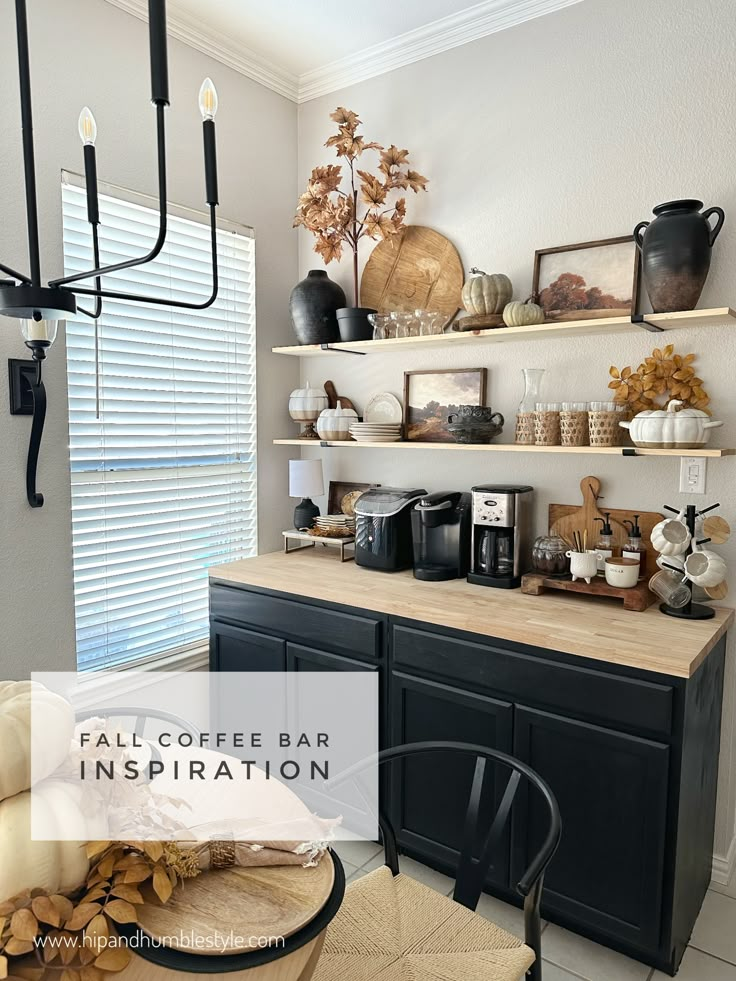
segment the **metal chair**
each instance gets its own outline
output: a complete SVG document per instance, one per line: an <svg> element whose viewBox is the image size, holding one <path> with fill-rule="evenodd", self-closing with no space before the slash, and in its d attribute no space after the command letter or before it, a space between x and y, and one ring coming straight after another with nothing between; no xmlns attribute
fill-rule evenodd
<svg viewBox="0 0 736 981"><path fill-rule="evenodd" d="M527 962L526 976L532 981L542 981L540 902L545 871L557 848L561 833L560 813L554 795L543 779L523 762L502 752L477 745L439 741L401 745L384 751L372 760L358 763L330 782L332 786L357 776L369 767L432 753L452 753L475 757L475 767L464 825L462 846L452 901L437 894L437 903L445 903L440 918L452 917L454 903L458 922L457 930L473 931L469 919L482 921L478 915L459 914L459 906L474 911L480 898L486 875L509 821L513 804L523 780L545 809L547 830L544 840L516 885L517 890L524 900L525 945L534 955L533 963ZM372 873L348 887L342 909L328 930L323 954L313 981L333 981L345 967L345 957L350 944L350 931L355 932L360 916L357 910L351 910L351 893L379 909L391 893L384 868L376 880L376 886L383 891L380 898L364 896L373 887L368 880ZM489 767L510 771L496 813L487 829L480 827L480 810L484 783ZM381 813L379 823L387 867L394 879L400 876L396 835L387 817ZM514 957L494 968L495 958L487 952L486 962L493 973L483 973L485 981L521 977L525 971L518 949ZM419 907L429 899L425 888L413 883L411 891L425 890L423 894L404 896ZM462 977L480 977L478 957L472 965L462 969ZM500 939L520 941L491 924ZM477 937L485 936L479 923ZM355 981L360 977L352 968ZM422 907L427 917L429 907Z"/></svg>

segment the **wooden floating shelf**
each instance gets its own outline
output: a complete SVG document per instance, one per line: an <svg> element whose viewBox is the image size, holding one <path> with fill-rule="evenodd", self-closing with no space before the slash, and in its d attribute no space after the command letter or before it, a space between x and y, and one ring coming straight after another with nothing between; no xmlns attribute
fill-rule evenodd
<svg viewBox="0 0 736 981"><path fill-rule="evenodd" d="M603 447L583 446L579 447L557 446L544 446L509 444L469 444L413 441L382 442L330 441L294 439L273 439L274 445L286 445L310 448L332 447L343 449L425 450L536 453L633 456L696 457L717 458L736 455L736 448L668 449L649 449L633 447Z"/></svg>
<svg viewBox="0 0 736 981"><path fill-rule="evenodd" d="M335 352L384 353L390 351L444 347L449 344L476 344L480 342L496 342L530 339L539 339L572 336L590 336L642 331L646 325L633 323L627 316L559 322L552 322L534 326L508 327L470 331L453 331L439 335L350 342L340 342L329 345L327 350L320 345L296 345L271 348L273 353L303 357L317 356ZM736 312L729 307L644 315L649 323L666 331L686 327L702 327L722 324L736 320Z"/></svg>

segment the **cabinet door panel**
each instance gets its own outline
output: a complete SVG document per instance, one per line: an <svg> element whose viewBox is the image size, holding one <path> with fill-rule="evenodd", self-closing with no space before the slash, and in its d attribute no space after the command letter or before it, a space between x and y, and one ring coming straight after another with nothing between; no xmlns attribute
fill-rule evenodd
<svg viewBox="0 0 736 981"><path fill-rule="evenodd" d="M562 821L562 839L546 875L542 907L636 945L655 949L659 940L666 831L669 749L666 745L517 705L515 709L514 754L532 767L547 781L558 800ZM512 879L520 877L546 830L543 811L531 792L523 794L515 810Z"/></svg>
<svg viewBox="0 0 736 981"><path fill-rule="evenodd" d="M424 856L456 868L462 843L465 817L475 764L471 755L466 758L454 753L429 755L391 764L391 820L401 844ZM510 703L462 691L442 683L424 681L395 672L391 680L392 700L390 713L392 745L430 740L440 740L473 743L505 751L511 751L512 707ZM488 773L480 811L479 832L487 832L509 772L499 769ZM508 876L508 835L490 869L489 881L506 886Z"/></svg>
<svg viewBox="0 0 736 981"><path fill-rule="evenodd" d="M286 665L285 650L285 642L281 639L211 620L210 647L210 668L214 671L283 671Z"/></svg>

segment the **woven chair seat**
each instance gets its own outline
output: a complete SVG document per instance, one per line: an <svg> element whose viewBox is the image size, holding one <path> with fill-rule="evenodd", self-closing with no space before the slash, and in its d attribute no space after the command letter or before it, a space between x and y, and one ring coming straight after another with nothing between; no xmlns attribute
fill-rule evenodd
<svg viewBox="0 0 736 981"><path fill-rule="evenodd" d="M327 929L323 950L312 981L520 981L534 961L534 952L519 939L465 907L404 875L393 876L387 867L382 867L353 882L348 888L341 908Z"/></svg>

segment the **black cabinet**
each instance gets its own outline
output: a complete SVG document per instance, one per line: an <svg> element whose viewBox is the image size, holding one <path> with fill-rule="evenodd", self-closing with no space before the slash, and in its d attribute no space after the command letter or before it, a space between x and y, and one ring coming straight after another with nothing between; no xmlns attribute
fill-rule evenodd
<svg viewBox="0 0 736 981"><path fill-rule="evenodd" d="M390 764L389 814L400 844L408 850L452 869L456 868L460 855L465 814L474 772L474 758L460 759L457 754L433 754ZM392 745L433 740L460 741L511 752L513 706L508 702L461 690L447 684L417 679L394 671L390 686L390 731ZM491 770L487 776L481 801L479 828L487 831L505 785L504 775ZM508 836L490 867L489 881L501 885L508 883Z"/></svg>
<svg viewBox="0 0 736 981"><path fill-rule="evenodd" d="M232 672L243 671L283 671L286 666L286 645L284 640L271 636L212 620L210 626L210 668L214 671Z"/></svg>
<svg viewBox="0 0 736 981"><path fill-rule="evenodd" d="M515 707L513 754L533 767L554 789L563 819L561 843L545 877L542 915L559 914L572 923L580 923L641 948L655 948L659 942L666 832L669 749L667 745L519 705ZM515 809L512 879L518 880L543 836L542 810L528 793Z"/></svg>
<svg viewBox="0 0 736 981"><path fill-rule="evenodd" d="M707 889L711 867L726 637L721 637L691 679L665 676L410 620L281 593L215 583L212 588L212 670L371 671L378 677L381 745L429 740L471 742L513 753L545 777L559 802L562 819L562 843L547 873L542 907L545 917L670 973L677 969ZM449 871L456 866L473 766L439 755L394 763L381 784L383 800L404 850L433 866ZM543 831L533 798L522 794L514 806L511 827L485 883L490 892L519 903L514 887ZM482 798L483 813L491 815L505 784L505 774L489 774Z"/></svg>

